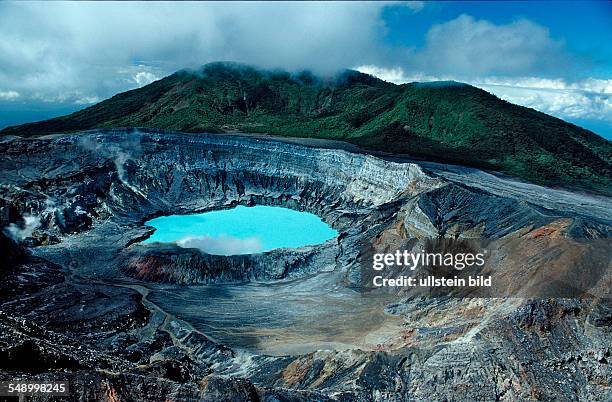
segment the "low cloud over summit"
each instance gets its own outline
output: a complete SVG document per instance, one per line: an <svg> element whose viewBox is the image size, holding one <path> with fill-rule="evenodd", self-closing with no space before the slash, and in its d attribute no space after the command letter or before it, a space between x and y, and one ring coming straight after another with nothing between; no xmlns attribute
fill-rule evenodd
<svg viewBox="0 0 612 402"><path fill-rule="evenodd" d="M197 67L211 61L228 60L293 71L307 69L322 73L361 66L360 70L388 77L390 72L401 71L401 79L440 78L467 82L488 90L505 99L565 118L593 119L612 124L612 101L609 89L592 91L588 86L593 82L608 82L612 75L610 55L586 43L596 44L607 34L602 10L591 10L601 16L603 29L596 22L576 33L570 23L560 18L567 28L549 27L542 13L557 11L538 5L501 17L488 2L476 8L458 3L389 2L343 3L84 3L76 2L28 3L2 2L0 8L0 103L89 105L128 89L140 87L180 69ZM522 85L526 82L551 82L563 82L562 87ZM608 7L594 2L590 9Z"/></svg>

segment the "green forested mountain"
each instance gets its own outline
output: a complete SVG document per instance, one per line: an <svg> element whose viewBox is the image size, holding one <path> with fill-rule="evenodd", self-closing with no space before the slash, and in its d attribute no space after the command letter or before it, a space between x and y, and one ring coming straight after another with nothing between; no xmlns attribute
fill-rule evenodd
<svg viewBox="0 0 612 402"><path fill-rule="evenodd" d="M531 109L511 104L475 87L455 82L415 83L396 85L353 71L346 71L331 78L321 78L306 72L294 74L276 71L264 71L245 66L226 63L212 63L197 71L181 71L141 88L121 93L95 105L69 115L45 121L6 128L0 133L25 136L113 127L142 127L194 132L244 131L289 136L327 138L344 140L367 148L492 169L539 183L586 189L607 194L612 194L612 143L587 130Z"/></svg>

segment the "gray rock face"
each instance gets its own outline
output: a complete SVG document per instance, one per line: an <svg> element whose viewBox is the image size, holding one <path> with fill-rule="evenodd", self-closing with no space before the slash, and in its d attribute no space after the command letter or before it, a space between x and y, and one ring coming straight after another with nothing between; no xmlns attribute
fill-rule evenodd
<svg viewBox="0 0 612 402"><path fill-rule="evenodd" d="M73 398L156 400L425 400L610 399L610 324L609 267L596 265L590 257L596 247L609 253L611 227L610 200L537 187L471 169L387 159L323 145L245 135L209 135L117 130L28 139L11 138L1 143L0 224L6 233L0 240L4 256L0 314L0 378L70 379ZM544 277L554 271L561 283L585 281L593 294L572 298L490 298L424 297L406 293L377 295L358 291L368 248L380 250L404 243L417 249L435 238L483 240L496 252L490 261L509 290L521 279ZM143 223L155 216L228 208L237 205L278 205L315 213L338 231L340 236L321 245L242 256L215 256L169 244L140 244L153 231ZM595 272L588 282L575 273ZM21 360L28 354L36 358L29 365Z"/></svg>

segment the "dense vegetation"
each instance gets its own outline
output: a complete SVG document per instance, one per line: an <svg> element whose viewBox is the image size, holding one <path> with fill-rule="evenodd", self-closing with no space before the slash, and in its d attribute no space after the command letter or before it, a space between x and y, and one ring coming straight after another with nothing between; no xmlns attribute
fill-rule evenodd
<svg viewBox="0 0 612 402"><path fill-rule="evenodd" d="M4 129L1 133L27 136L108 127L143 127L195 132L245 131L289 136L329 138L348 141L370 149L409 154L425 158L493 169L540 183L586 189L607 194L612 194L612 143L584 129L534 110L511 104L475 87L454 82L420 83L394 85L354 71L347 71L332 78L323 79L306 72L297 74L273 71L263 71L235 64L212 63L197 71L181 71L142 88L122 93L88 108L63 117Z"/></svg>

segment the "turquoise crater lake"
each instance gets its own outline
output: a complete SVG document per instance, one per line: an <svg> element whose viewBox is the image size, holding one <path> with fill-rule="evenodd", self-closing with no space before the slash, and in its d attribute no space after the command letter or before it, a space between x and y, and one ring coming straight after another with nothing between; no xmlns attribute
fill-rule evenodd
<svg viewBox="0 0 612 402"><path fill-rule="evenodd" d="M226 255L249 254L264 252L280 248L296 248L304 246L320 244L337 236L337 232L314 214L292 210L287 208L267 206L256 206L252 207L238 206L232 209L218 210L197 214L164 216L149 220L144 223L156 229L152 236L142 242L145 243L158 242L175 243L182 247L199 249L209 254Z"/></svg>

